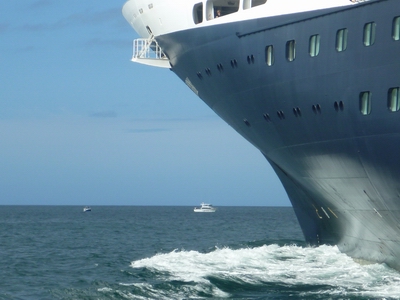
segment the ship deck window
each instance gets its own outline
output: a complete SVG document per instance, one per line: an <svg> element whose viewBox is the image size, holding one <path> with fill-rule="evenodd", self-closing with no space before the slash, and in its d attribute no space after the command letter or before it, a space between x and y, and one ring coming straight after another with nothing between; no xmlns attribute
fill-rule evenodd
<svg viewBox="0 0 400 300"><path fill-rule="evenodd" d="M366 115L370 114L371 112L371 92L367 91L360 93L359 102L360 100L360 110L361 114Z"/></svg>
<svg viewBox="0 0 400 300"><path fill-rule="evenodd" d="M198 24L203 22L203 3L198 3L194 5L193 10L193 19L195 24Z"/></svg>
<svg viewBox="0 0 400 300"><path fill-rule="evenodd" d="M364 45L366 46L370 46L374 44L375 42L376 24L377 23L372 22L370 23L365 24L364 29Z"/></svg>
<svg viewBox="0 0 400 300"><path fill-rule="evenodd" d="M266 63L268 66L272 66L274 63L274 49L272 45L270 45L265 48L265 55Z"/></svg>
<svg viewBox="0 0 400 300"><path fill-rule="evenodd" d="M295 54L296 56L295 49L295 40L291 40L286 43L286 56L287 60L291 62L292 61L295 59Z"/></svg>
<svg viewBox="0 0 400 300"><path fill-rule="evenodd" d="M346 28L344 28L337 31L336 40L336 50L339 52L345 51L347 49L347 45L348 29Z"/></svg>
<svg viewBox="0 0 400 300"><path fill-rule="evenodd" d="M394 18L393 23L392 33L393 39L397 41L400 40L400 16Z"/></svg>
<svg viewBox="0 0 400 300"><path fill-rule="evenodd" d="M318 55L320 50L320 35L318 34L310 37L309 46L309 53L311 57L314 57Z"/></svg>
<svg viewBox="0 0 400 300"><path fill-rule="evenodd" d="M247 9L261 5L265 4L268 1L266 0L244 0L243 3L243 9Z"/></svg>
<svg viewBox="0 0 400 300"><path fill-rule="evenodd" d="M400 107L400 88L398 87L394 88L389 89L388 94L388 109L392 112L394 112L399 111Z"/></svg>
<svg viewBox="0 0 400 300"><path fill-rule="evenodd" d="M206 3L206 19L209 20L227 15L238 11L239 7L239 0L208 0Z"/></svg>

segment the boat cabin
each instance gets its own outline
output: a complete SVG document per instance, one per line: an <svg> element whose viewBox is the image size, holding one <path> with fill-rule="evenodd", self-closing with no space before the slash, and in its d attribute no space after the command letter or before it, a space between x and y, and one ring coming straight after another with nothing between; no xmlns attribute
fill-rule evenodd
<svg viewBox="0 0 400 300"><path fill-rule="evenodd" d="M264 4L268 1L266 0L208 0L206 1L200 2L194 5L193 10L193 19L195 24L202 23L204 19L208 21L220 17L222 17L236 12L240 10L244 10Z"/></svg>

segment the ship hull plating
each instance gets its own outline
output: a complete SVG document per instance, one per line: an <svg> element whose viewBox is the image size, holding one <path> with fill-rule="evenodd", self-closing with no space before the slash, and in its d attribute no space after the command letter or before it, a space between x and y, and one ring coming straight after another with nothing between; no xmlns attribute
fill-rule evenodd
<svg viewBox="0 0 400 300"><path fill-rule="evenodd" d="M174 72L212 109L240 134L261 151L275 170L287 192L307 241L316 245L323 243L336 244L344 252L356 258L385 263L400 270L400 112L388 109L388 94L392 89L400 86L400 43L392 35L394 17L400 16L400 8L397 0L389 0L368 3L348 8L341 8L225 24L160 35L157 40L169 58ZM347 30L346 49L338 49L337 38L341 29ZM320 41L317 55L310 55L310 39L318 34ZM374 30L373 43L365 43L365 26L372 23ZM363 103L365 96L369 99L367 104Z"/></svg>

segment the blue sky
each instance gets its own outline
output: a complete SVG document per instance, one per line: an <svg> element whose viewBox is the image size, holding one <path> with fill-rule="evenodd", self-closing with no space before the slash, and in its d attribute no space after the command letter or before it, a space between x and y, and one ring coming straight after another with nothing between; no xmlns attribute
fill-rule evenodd
<svg viewBox="0 0 400 300"><path fill-rule="evenodd" d="M137 35L122 16L121 9L125 1L87 0L25 0L25 1L0 1L0 204L103 205L197 205L203 201L217 205L260 206L272 205L285 206L290 205L287 196L272 169L260 153L220 119L182 82L171 71L132 63L132 41Z"/></svg>

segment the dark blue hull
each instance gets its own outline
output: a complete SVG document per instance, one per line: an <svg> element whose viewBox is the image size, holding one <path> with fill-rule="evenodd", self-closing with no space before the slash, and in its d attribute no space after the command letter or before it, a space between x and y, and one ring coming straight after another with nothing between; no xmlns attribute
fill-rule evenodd
<svg viewBox="0 0 400 300"><path fill-rule="evenodd" d="M394 95L400 85L400 42L396 37L396 17L400 17L400 6L398 0L369 1L357 6L238 22L189 30L156 37L172 64L172 69L203 101L240 134L261 151L279 176L290 198L307 241L317 245L321 243L337 244L342 251L356 258L385 263L400 270L400 111L393 107ZM311 40L318 35L318 51L310 49ZM347 39L338 42L344 35Z"/></svg>

